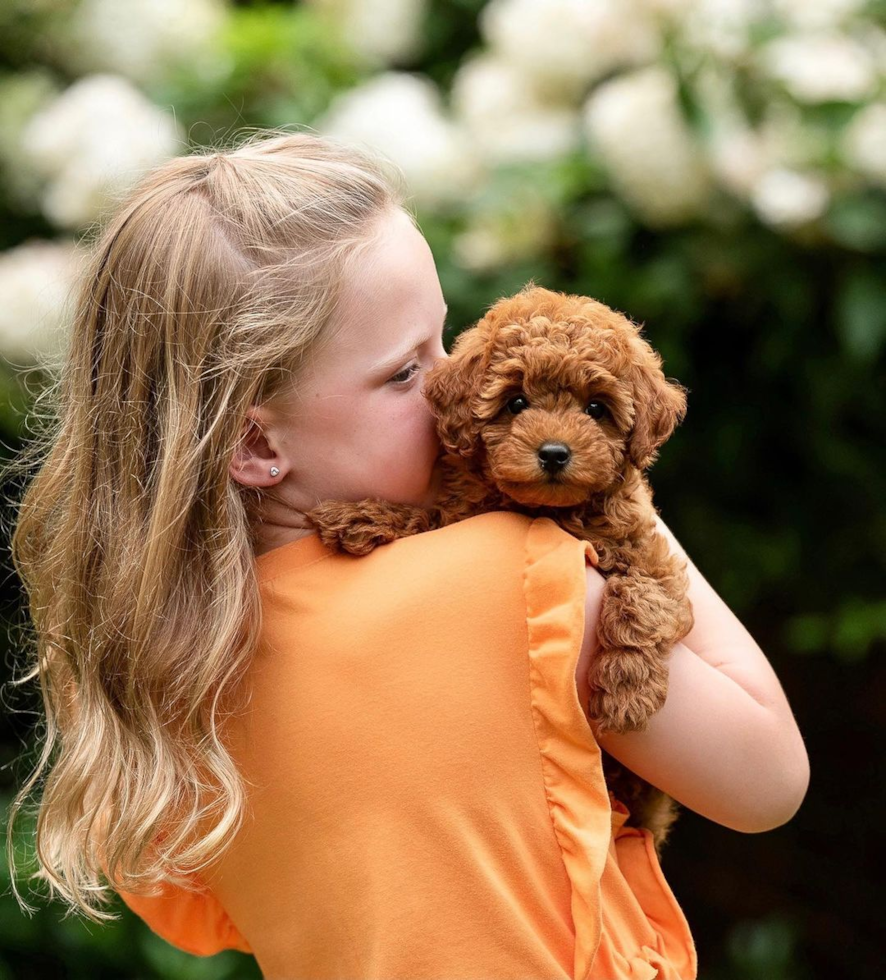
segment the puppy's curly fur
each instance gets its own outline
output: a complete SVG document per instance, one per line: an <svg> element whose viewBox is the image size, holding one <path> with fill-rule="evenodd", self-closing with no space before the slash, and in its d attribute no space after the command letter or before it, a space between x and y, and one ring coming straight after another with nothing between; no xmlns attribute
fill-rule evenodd
<svg viewBox="0 0 886 980"><path fill-rule="evenodd" d="M663 376L660 358L629 319L591 298L554 292L531 283L514 296L498 300L475 326L459 335L448 359L441 359L427 374L423 391L435 412L441 443L442 486L434 506L428 509L376 500L324 503L307 514L326 546L359 555L398 537L441 527L487 511L508 510L551 518L574 536L591 542L599 558L598 570L606 577L598 629L599 648L589 672L589 712L602 732L642 731L665 700L668 686L666 654L693 626L685 561L671 554L666 539L656 532L652 493L644 474L686 412L686 389ZM677 802L604 753L604 769L609 790L630 809L628 824L650 829L658 853L677 815Z"/></svg>

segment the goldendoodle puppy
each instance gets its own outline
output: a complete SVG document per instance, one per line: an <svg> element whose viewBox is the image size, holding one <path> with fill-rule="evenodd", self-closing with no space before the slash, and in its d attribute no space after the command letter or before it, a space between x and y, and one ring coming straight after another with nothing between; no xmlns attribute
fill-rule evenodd
<svg viewBox="0 0 886 980"><path fill-rule="evenodd" d="M602 733L642 731L666 699L668 683L666 655L693 625L684 560L671 554L666 539L656 532L652 493L644 473L686 412L686 389L663 376L660 358L629 319L591 298L556 292L530 284L517 294L497 301L474 327L459 334L449 358L440 360L426 375L424 391L438 420L443 478L436 504L429 509L377 500L323 503L307 515L326 545L358 555L398 537L441 527L487 511L508 510L550 518L577 537L591 542L599 558L598 569L606 578L598 630L599 648L589 672L589 711ZM676 802L603 753L608 788L630 809L629 824L649 828L659 849L676 817Z"/></svg>

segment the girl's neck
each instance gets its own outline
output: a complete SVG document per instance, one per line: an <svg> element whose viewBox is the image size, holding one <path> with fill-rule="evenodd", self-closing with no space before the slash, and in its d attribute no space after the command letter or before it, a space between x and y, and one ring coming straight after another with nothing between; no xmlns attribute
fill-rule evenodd
<svg viewBox="0 0 886 980"><path fill-rule="evenodd" d="M254 554L257 557L268 552L291 542L311 535L316 533L312 528L298 528L286 526L272 526L264 525L256 538Z"/></svg>

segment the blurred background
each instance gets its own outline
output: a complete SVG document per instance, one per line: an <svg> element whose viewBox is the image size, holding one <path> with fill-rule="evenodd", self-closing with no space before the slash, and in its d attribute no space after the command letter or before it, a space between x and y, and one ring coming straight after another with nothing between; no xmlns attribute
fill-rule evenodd
<svg viewBox="0 0 886 980"><path fill-rule="evenodd" d="M697 939L701 980L797 980L878 976L882 968L882 881L874 876L882 841L883 784L877 778L886 692L882 656L886 634L884 356L886 336L886 3L839 0L321 0L302 3L237 3L226 0L0 0L0 438L7 458L27 439L27 413L59 350L82 239L145 169L203 144L227 144L248 127L305 127L379 148L404 170L450 306L451 337L531 278L548 288L590 295L632 316L664 358L665 373L689 387L689 412L649 474L658 508L693 560L758 641L778 673L806 740L813 774L809 794L794 821L767 834L741 835L684 810L661 863ZM169 947L119 902L120 921L101 927L69 917L51 903L27 918L12 897L4 853L0 867L0 978L258 978L253 958L233 951L202 960ZM32 763L39 694L4 691L0 738L0 800L4 809ZM3 682L20 662L23 599L3 541Z"/></svg>

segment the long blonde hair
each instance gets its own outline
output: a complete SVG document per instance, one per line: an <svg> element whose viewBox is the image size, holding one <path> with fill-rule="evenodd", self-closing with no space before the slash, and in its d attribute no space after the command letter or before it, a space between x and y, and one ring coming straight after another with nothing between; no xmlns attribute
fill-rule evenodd
<svg viewBox="0 0 886 980"><path fill-rule="evenodd" d="M15 888L14 821L41 775L46 773L36 811L36 878L96 923L117 918L97 907L111 897L104 879L127 891L155 895L164 880L191 889L187 875L210 863L230 842L244 818L245 782L218 736L226 714L243 706L232 694L245 674L259 638L261 615L254 565L255 522L262 491L238 484L228 473L250 405L263 403L291 386L307 356L332 335L342 282L356 257L377 239L378 219L399 206L406 214L404 175L383 155L311 133L261 129L233 147L180 156L149 172L96 234L73 307L70 337L61 369L39 400L51 408L31 445L5 471L37 469L20 500L11 542L14 567L25 586L32 629L28 669L15 685L39 679L45 714L45 739L35 768L11 804L6 844L14 891L22 910L32 911Z"/></svg>

